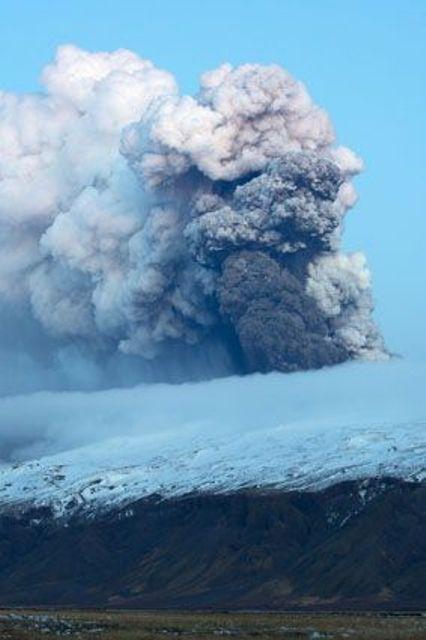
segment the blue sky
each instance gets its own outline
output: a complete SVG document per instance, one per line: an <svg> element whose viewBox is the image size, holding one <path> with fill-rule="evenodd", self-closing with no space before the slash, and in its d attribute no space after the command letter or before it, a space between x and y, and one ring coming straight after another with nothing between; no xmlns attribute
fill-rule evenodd
<svg viewBox="0 0 426 640"><path fill-rule="evenodd" d="M353 1L349 0L165 0L156 3L142 0L81 0L49 2L45 0L2 0L0 4L0 88L13 91L33 91L39 88L37 80L42 67L51 59L57 45L70 42L91 50L110 50L120 47L129 48L175 74L184 92L196 91L198 74L225 61L236 64L246 62L280 63L305 82L315 99L329 111L335 124L340 142L356 150L364 159L367 171L356 181L361 200L348 218L345 244L348 249L362 249L367 253L374 276L377 316L390 347L402 353L416 357L426 356L426 341L423 336L426 312L425 278L426 274L426 219L425 122L426 2L422 0Z"/></svg>

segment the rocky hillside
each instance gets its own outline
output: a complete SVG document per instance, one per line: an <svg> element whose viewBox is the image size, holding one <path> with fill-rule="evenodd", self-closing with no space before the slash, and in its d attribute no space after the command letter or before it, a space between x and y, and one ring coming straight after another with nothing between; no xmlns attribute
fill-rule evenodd
<svg viewBox="0 0 426 640"><path fill-rule="evenodd" d="M129 607L318 608L336 609L363 608L417 609L426 607L426 484L389 478L341 482L320 491L266 491L245 490L224 494L202 494L164 499L152 496L94 518L75 514L66 521L54 517L50 507L40 507L0 516L0 600L3 605L85 605Z"/></svg>

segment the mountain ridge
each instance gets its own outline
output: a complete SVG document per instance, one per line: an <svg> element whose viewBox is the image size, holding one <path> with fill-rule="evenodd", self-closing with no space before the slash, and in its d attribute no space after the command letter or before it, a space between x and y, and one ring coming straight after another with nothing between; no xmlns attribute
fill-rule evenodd
<svg viewBox="0 0 426 640"><path fill-rule="evenodd" d="M183 430L178 439L175 432L139 437L122 437L3 468L0 472L0 603L12 606L86 606L152 608L309 609L424 609L426 605L426 421L385 423L367 422L339 426L320 423L295 429L283 426L240 433L222 432L208 438L198 430Z"/></svg>

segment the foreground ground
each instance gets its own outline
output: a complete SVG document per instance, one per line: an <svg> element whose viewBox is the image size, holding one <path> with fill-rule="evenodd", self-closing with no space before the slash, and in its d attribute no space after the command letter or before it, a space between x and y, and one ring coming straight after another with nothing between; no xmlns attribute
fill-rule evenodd
<svg viewBox="0 0 426 640"><path fill-rule="evenodd" d="M384 614L355 614L234 613L87 611L56 611L2 610L0 614L0 640L36 640L48 637L67 637L82 640L99 637L103 640L151 640L181 637L208 640L224 636L243 640L247 638L295 640L424 640L426 636L426 614L408 615Z"/></svg>

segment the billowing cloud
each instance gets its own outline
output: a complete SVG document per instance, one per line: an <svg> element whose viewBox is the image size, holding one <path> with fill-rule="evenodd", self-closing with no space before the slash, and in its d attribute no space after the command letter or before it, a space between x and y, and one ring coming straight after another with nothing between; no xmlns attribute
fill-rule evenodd
<svg viewBox="0 0 426 640"><path fill-rule="evenodd" d="M385 357L381 336L373 323L369 273L362 255L342 255L340 245L344 215L357 199L351 180L363 165L349 149L337 147L328 115L313 102L304 86L279 66L244 65L235 68L226 65L203 75L197 96L180 96L173 76L130 52L90 53L65 45L42 74L44 93L33 95L0 94L0 292L3 303L41 327L59 354L70 347L101 355L163 363L165 368L204 357L204 372L260 371L315 368L349 359ZM185 372L181 366L181 378L194 376Z"/></svg>

